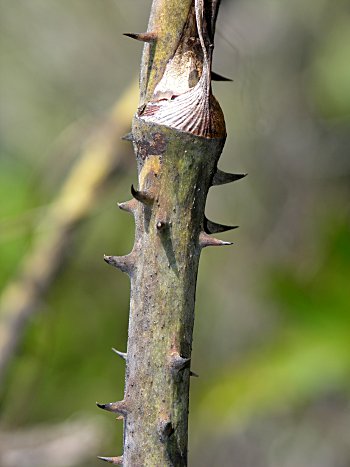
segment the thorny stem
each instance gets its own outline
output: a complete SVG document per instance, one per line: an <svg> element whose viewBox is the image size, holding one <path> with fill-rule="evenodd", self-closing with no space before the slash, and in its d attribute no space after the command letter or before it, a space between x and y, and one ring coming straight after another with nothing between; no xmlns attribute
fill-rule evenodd
<svg viewBox="0 0 350 467"><path fill-rule="evenodd" d="M219 2L214 0L154 0L147 33L133 33L128 36L145 42L141 67L140 104L132 125L132 139L136 155L138 170L138 189L132 188L133 199L119 206L134 215L136 227L135 242L131 253L124 257L105 256L105 261L129 274L131 281L131 292L127 355L122 355L126 360L126 381L123 401L98 406L123 416L124 421L124 458L108 458L111 463L122 463L128 467L187 466L187 448L190 370L196 282L200 253L203 247L231 244L211 237L211 233L220 232L232 228L208 221L203 214L209 186L227 183L242 177L217 170L217 163L225 142L226 134L223 114L211 91L211 63L215 24Z"/></svg>

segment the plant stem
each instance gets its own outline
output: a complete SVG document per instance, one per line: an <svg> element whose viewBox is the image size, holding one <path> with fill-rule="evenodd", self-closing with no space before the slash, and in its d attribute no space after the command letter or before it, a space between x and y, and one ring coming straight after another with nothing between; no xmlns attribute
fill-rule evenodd
<svg viewBox="0 0 350 467"><path fill-rule="evenodd" d="M129 274L131 281L131 298L126 365L126 381L123 401L99 406L105 409L118 413L124 418L124 444L123 465L128 467L149 466L187 466L188 422L190 371L196 283L199 259L202 247L231 244L214 238L208 234L230 229L209 221L204 216L206 198L210 186L229 182L241 177L217 171L217 163L225 142L226 134L223 114L211 91L211 60L218 1L190 0L174 1L154 0L147 33L127 35L145 42L141 71L140 105L132 124L132 137L138 165L138 189L132 188L133 199L119 206L134 215L136 226L135 242L132 252L124 257L105 256L106 261Z"/></svg>

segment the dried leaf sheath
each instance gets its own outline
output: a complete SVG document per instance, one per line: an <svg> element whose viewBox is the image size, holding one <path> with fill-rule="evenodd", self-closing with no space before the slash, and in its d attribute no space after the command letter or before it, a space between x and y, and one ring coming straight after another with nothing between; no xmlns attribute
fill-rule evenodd
<svg viewBox="0 0 350 467"><path fill-rule="evenodd" d="M206 20L203 0L196 0L191 6L184 28L183 34L173 57L168 62L165 68L164 74L155 87L153 97L138 114L145 120L164 125L200 136L224 138L226 136L224 118L220 107L211 91L211 67L213 48L213 43L210 37ZM149 49L156 48L156 45L150 45Z"/></svg>
<svg viewBox="0 0 350 467"><path fill-rule="evenodd" d="M138 165L138 186L132 189L133 200L120 204L121 209L133 213L136 226L135 241L132 253L123 257L106 256L105 261L130 274L131 294L127 354L121 354L126 360L126 376L123 402L98 405L102 408L119 413L124 419L124 440L123 465L129 467L187 466L187 443L190 367L196 283L199 259L202 248L231 244L211 237L210 233L223 231L233 227L223 226L207 220L204 215L206 198L210 185L227 183L241 177L217 171L217 162L224 146L226 134L223 114L211 91L211 64L215 23L219 2L214 0L176 1L154 0L147 33L128 35L145 42L141 70L140 106L132 124L132 134L129 138L133 143Z"/></svg>

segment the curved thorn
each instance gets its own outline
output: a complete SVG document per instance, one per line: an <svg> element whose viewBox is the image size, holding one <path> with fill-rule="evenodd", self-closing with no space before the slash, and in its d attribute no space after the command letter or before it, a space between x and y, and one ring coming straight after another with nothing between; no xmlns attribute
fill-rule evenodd
<svg viewBox="0 0 350 467"><path fill-rule="evenodd" d="M103 404L96 402L97 407L98 407L104 410L115 413L125 416L128 412L127 406L126 405L124 401L117 401L119 402L115 402Z"/></svg>
<svg viewBox="0 0 350 467"><path fill-rule="evenodd" d="M232 245L233 243L214 238L204 232L201 232L199 236L199 245L202 249L203 248L210 246L221 246Z"/></svg>
<svg viewBox="0 0 350 467"><path fill-rule="evenodd" d="M97 458L103 461L116 465L122 465L123 463L123 458L122 456L116 457L107 457L97 456Z"/></svg>
<svg viewBox="0 0 350 467"><path fill-rule="evenodd" d="M134 198L126 202L118 203L117 202L119 209L123 210L132 214L134 214L137 208L137 200Z"/></svg>
<svg viewBox="0 0 350 467"><path fill-rule="evenodd" d="M150 194L143 191L139 191L135 189L133 185L131 185L131 193L134 198L138 201L146 205L150 205L153 204L154 200L154 199Z"/></svg>
<svg viewBox="0 0 350 467"><path fill-rule="evenodd" d="M211 71L211 79L214 81L230 82L234 81L232 79L225 77L219 74L214 72L215 71Z"/></svg>
<svg viewBox="0 0 350 467"><path fill-rule="evenodd" d="M217 185L221 185L233 182L239 180L243 178L247 175L247 173L243 174L233 174L224 172L218 169L217 170L213 178L212 185L213 186Z"/></svg>
<svg viewBox="0 0 350 467"><path fill-rule="evenodd" d="M118 355L119 356L126 361L127 357L127 353L125 353L121 352L114 348L112 348L112 351Z"/></svg>
<svg viewBox="0 0 350 467"><path fill-rule="evenodd" d="M104 261L108 264L115 267L123 272L130 274L133 272L134 266L134 260L131 252L129 255L123 256L112 256L104 255Z"/></svg>
<svg viewBox="0 0 350 467"><path fill-rule="evenodd" d="M122 34L133 39L144 42L151 43L155 41L157 37L156 33L150 32L146 32L144 33L126 33Z"/></svg>
<svg viewBox="0 0 350 467"><path fill-rule="evenodd" d="M219 233L235 229L239 227L240 226L231 226L220 224L210 221L205 217L204 220L204 231L209 234L212 234Z"/></svg>

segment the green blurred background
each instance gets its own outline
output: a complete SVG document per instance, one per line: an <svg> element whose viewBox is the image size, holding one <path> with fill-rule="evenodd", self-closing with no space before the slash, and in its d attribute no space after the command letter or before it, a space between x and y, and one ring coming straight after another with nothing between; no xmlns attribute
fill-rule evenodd
<svg viewBox="0 0 350 467"><path fill-rule="evenodd" d="M275 467L345 467L350 465L350 182L350 62L349 57L350 19L347 1L315 0L223 0L217 27L215 72L234 78L234 83L214 83L214 91L224 110L229 138L219 165L223 170L250 173L243 181L210 190L206 216L217 222L240 224L240 229L221 236L236 243L231 249L211 249L202 253L198 283L192 369L201 376L191 381L190 466ZM141 45L122 36L122 32L145 30L151 2L138 0L0 0L1 106L0 212L0 282L5 295L12 291L13 304L34 275L47 273L46 282L35 289L33 306L18 330L18 344L12 353L1 384L0 461L1 467L71 467L100 465L96 455L119 455L122 451L122 426L111 414L100 413L94 402L119 400L124 390L124 364L109 348L126 349L129 290L128 278L104 264L101 255L128 253L133 242L133 220L116 208L116 202L128 199L130 186L136 179L136 166L129 142L119 142L120 131L128 130L129 115L135 110L134 98L111 122L110 110L138 75ZM79 216L61 231L51 210L66 188L69 203L80 205L79 189L98 168L106 140L113 143L108 169ZM17 308L3 307L0 317L0 338L4 340L10 313ZM67 189L67 181L75 169L79 174ZM56 237L56 250L51 254L49 238ZM87 170L78 172L90 156ZM38 261L30 272L35 251Z"/></svg>

